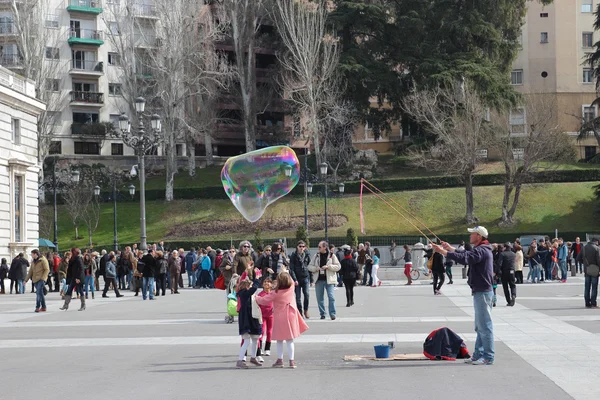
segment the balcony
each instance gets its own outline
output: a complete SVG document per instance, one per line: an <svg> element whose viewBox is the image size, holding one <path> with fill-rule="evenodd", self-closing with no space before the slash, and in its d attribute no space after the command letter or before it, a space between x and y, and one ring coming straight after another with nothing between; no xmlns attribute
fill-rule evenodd
<svg viewBox="0 0 600 400"><path fill-rule="evenodd" d="M9 36L16 35L17 32L15 24L12 22L0 22L0 36Z"/></svg>
<svg viewBox="0 0 600 400"><path fill-rule="evenodd" d="M102 107L104 102L103 97L103 93L83 91L71 91L71 99L70 103L73 105L86 106L95 106Z"/></svg>
<svg viewBox="0 0 600 400"><path fill-rule="evenodd" d="M71 29L69 32L69 37L68 42L70 46L77 45L75 44L100 46L100 45L104 44L102 31L95 30L89 29Z"/></svg>
<svg viewBox="0 0 600 400"><path fill-rule="evenodd" d="M139 48L154 48L158 47L162 45L162 39L153 35L140 34L136 34L134 37L134 47Z"/></svg>
<svg viewBox="0 0 600 400"><path fill-rule="evenodd" d="M101 138L106 136L108 132L107 130L107 126L105 123L97 122L93 122L89 123L72 123L71 128L71 134L75 136L79 136L94 137Z"/></svg>
<svg viewBox="0 0 600 400"><path fill-rule="evenodd" d="M74 12L92 14L98 15L98 14L102 13L102 5L100 0L68 0L68 4L67 9L70 12Z"/></svg>
<svg viewBox="0 0 600 400"><path fill-rule="evenodd" d="M136 65L135 74L136 72L136 77L139 79L143 79L150 80L154 78L155 74L152 68L146 65Z"/></svg>
<svg viewBox="0 0 600 400"><path fill-rule="evenodd" d="M9 69L21 69L24 67L22 58L18 55L14 54L4 54L0 55L0 66L2 66Z"/></svg>
<svg viewBox="0 0 600 400"><path fill-rule="evenodd" d="M137 3L132 5L132 14L136 17L141 18L154 19L158 19L157 11L155 5L147 4L139 4Z"/></svg>
<svg viewBox="0 0 600 400"><path fill-rule="evenodd" d="M103 75L103 62L98 62L98 61L71 59L71 66L69 72L71 75L90 76L94 76L98 77Z"/></svg>

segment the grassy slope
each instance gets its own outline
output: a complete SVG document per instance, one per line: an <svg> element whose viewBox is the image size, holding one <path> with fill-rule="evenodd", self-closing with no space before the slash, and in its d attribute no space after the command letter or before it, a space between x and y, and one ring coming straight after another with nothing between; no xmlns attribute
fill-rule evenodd
<svg viewBox="0 0 600 400"><path fill-rule="evenodd" d="M564 231L583 231L597 230L597 218L594 213L594 201L592 187L596 184L590 182L541 185L527 188L523 191L521 202L516 216L520 222L507 232L545 232L557 229ZM437 234L463 233L466 226L461 221L465 211L464 188L392 193L394 200L414 213ZM220 200L197 200L199 201L153 202L147 202L147 226L149 241L160 240L167 228L191 221L202 221L227 218L236 219L242 218L229 201ZM368 235L417 234L416 230L394 211L373 196L365 196L364 203L366 230ZM480 223L487 226L492 232L503 232L497 226L503 192L502 187L477 187L475 191L476 214L480 219ZM119 222L119 242L123 243L136 241L139 237L139 203L130 202L118 204ZM359 231L359 196L348 196L330 200L329 213L346 214L349 220L345 226L329 230L331 236L344 235L349 226ZM268 209L266 215L283 216L293 216L304 215L302 198L283 198ZM72 245L87 246L87 239L73 241L74 231L65 209L61 206L59 218L59 237L61 248ZM100 244L112 244L112 204L103 204L101 221L93 242ZM318 214L323 212L323 199L317 197L310 200L309 213ZM243 234L233 232L210 237L216 239L242 238ZM262 236L293 236L294 232L264 232ZM85 227L80 226L80 235L86 237Z"/></svg>

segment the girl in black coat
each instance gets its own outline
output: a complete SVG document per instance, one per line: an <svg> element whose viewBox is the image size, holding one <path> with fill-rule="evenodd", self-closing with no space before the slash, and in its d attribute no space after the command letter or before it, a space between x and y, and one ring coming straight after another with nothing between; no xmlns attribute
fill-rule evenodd
<svg viewBox="0 0 600 400"><path fill-rule="evenodd" d="M251 345L251 356L250 363L259 366L263 366L256 358L258 347L258 340L262 333L262 325L257 318L252 315L252 297L257 291L259 284L259 279L254 279L253 283L248 280L242 280L239 284L237 294L240 303L238 323L239 321L239 333L242 337L243 341L239 354L239 358L236 367L245 369L248 368L244 360L245 354Z"/></svg>
<svg viewBox="0 0 600 400"><path fill-rule="evenodd" d="M85 267L81 255L80 248L73 248L71 251L72 255L67 272L67 278L68 288L65 294L65 302L61 310L67 310L72 296L73 290L76 290L76 293L80 293L81 306L79 311L83 311L86 307L85 302L85 297L83 294L82 288L85 280Z"/></svg>
<svg viewBox="0 0 600 400"><path fill-rule="evenodd" d="M352 249L348 249L344 251L344 258L341 262L340 276L342 277L343 283L346 289L346 294L347 302L346 307L351 307L354 303L354 286L355 286L359 271L358 265L356 261L352 256Z"/></svg>

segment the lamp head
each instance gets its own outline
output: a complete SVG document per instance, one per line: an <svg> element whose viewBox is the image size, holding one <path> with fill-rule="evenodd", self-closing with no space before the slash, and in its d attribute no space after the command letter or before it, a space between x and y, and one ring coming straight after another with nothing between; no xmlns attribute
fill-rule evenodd
<svg viewBox="0 0 600 400"><path fill-rule="evenodd" d="M135 108L137 113L143 113L145 109L146 100L142 97L137 97L135 100Z"/></svg>

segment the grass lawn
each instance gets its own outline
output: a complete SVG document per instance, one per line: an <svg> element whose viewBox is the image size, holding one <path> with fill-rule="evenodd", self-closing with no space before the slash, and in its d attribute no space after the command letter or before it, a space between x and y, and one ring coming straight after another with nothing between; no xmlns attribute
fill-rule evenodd
<svg viewBox="0 0 600 400"><path fill-rule="evenodd" d="M493 233L522 233L549 232L554 230L583 232L597 230L598 222L592 188L596 182L536 185L524 189L516 216L518 222L516 226L502 230L497 224L501 211L503 187L475 187L475 212L481 223ZM466 226L462 221L465 213L464 188L389 193L394 200L415 214L438 235L464 233ZM165 232L189 222L213 221L217 219L241 219L240 215L228 200L190 200L169 202L156 201L147 203L147 230L149 243L165 238ZM391 209L374 196L364 196L364 210L367 235L419 235L417 230ZM344 236L347 228L351 227L360 232L359 196L346 196L341 198L334 198L329 200L329 214L346 214L349 223L329 230L330 236ZM139 204L132 202L118 204L118 227L120 243L130 243L139 240ZM61 206L59 210L59 238L61 249L74 245L87 247L87 233L84 226L80 225L80 235L85 238L74 241L74 229L65 208ZM297 197L287 197L270 206L264 217L286 217L303 215L303 200ZM113 242L112 204L102 204L101 220L93 241L97 244L107 245ZM240 239L254 235L235 232L215 232L215 234L201 239L218 240ZM313 197L309 203L309 214L319 214L323 213L323 198ZM293 236L295 231L263 232L263 237L274 237ZM324 232L310 232L314 236L321 236ZM40 232L48 232L47 228L42 227ZM197 240L197 236L184 239Z"/></svg>

